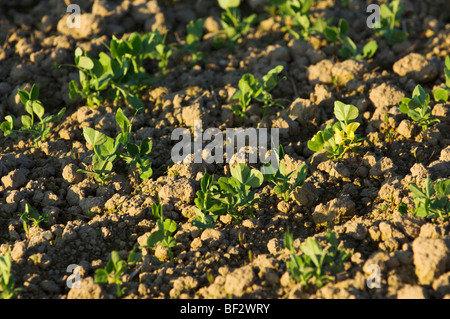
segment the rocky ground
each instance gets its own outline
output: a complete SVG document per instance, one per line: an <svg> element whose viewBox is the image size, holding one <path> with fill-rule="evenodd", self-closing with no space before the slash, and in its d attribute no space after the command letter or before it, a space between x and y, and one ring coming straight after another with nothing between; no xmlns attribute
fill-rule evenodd
<svg viewBox="0 0 450 319"><path fill-rule="evenodd" d="M0 3L0 120L9 113L18 117L25 112L17 94L18 89L30 89L34 82L40 87L40 98L49 114L55 114L63 107L68 107L65 116L53 128L50 138L35 149L33 141L22 133L6 139L0 131L0 256L11 249L12 271L20 291L17 298L116 298L113 285L100 285L94 281L94 271L105 266L114 250L126 257L133 248L144 244L157 225L150 206L160 198L165 216L177 222L173 262L168 260L167 250L142 248L143 259L123 275L124 298L322 298L450 298L450 223L442 218L433 220L400 213L397 206L403 202L412 210L413 202L408 186L412 183L422 186L427 176L434 180L448 178L450 170L450 104L431 101L432 112L441 122L424 132L398 109L400 99L410 96L418 83L430 92L444 83L444 60L450 51L450 30L448 1L406 0L402 20L409 33L407 41L391 46L365 26L367 1L352 0L346 7L340 1L324 0L313 5L314 12L337 19L344 17L351 22L350 35L358 44L376 38L379 48L373 59L359 61L338 59L332 46L319 35L306 41L298 40L280 30L279 17L269 17L260 1L246 1L242 8L245 15L256 11L263 21L238 42L235 49L214 49L211 35L219 30L220 7L213 1L80 0L83 28L67 29L65 2L53 0L21 1ZM237 127L241 124L231 110L232 96L243 73L252 73L258 78L277 65L283 65L285 79L273 92L274 97L283 100L287 106L285 110L277 109L263 117L258 105L251 105L245 127L280 128L280 142L286 151L285 164L288 172L308 163L308 176L304 186L295 190L291 201L285 202L273 193L273 186L266 182L256 190L257 205L254 217L237 224L228 216L222 216L214 228L202 230L193 225L196 192L205 171L216 176L229 176L229 164L173 164L169 151L177 141L171 141L171 132L178 127L192 127L195 119L201 119L204 127ZM154 86L144 91L145 112L134 119L133 130L137 142L147 137L153 142L151 156L154 173L150 179L140 180L132 166L116 165L112 179L103 187L90 176L76 171L91 164L92 149L83 138L83 127L92 127L114 137L120 130L115 121L116 106L106 101L97 109L90 109L81 98L70 100L68 82L79 77L74 67L54 65L73 64L75 47L80 47L96 56L111 37L135 32L168 31L166 44L184 39L186 23L200 17L206 18L204 37L199 49L207 53L204 63L191 68L175 50L170 60L166 77L161 77ZM303 286L290 278L286 263L290 257L283 244L285 231L293 232L297 248L311 236L324 245L327 227L335 231L341 246L353 254L333 280L320 288L313 285ZM360 112L358 133L366 138L357 151L336 162L307 149L307 142L325 122L333 118L333 104L337 100L356 105ZM29 229L27 234L20 219L26 203L49 216L48 222ZM69 264L81 265L81 288L67 288ZM372 263L380 268L380 288L368 288ZM386 139L388 127L394 137L391 144ZM124 105L124 111L131 119L132 109ZM157 63L147 68L158 74ZM389 127L383 121L388 113Z"/></svg>

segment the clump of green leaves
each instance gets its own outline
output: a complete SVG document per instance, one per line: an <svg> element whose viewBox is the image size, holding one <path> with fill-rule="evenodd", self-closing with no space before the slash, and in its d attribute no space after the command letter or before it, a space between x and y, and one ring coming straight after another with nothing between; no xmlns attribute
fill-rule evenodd
<svg viewBox="0 0 450 319"><path fill-rule="evenodd" d="M287 173L285 165L281 162L285 154L282 145L280 145L278 151L276 154L278 165L278 169L276 172L268 174L264 174L265 181L272 182L275 184L274 190L274 194L281 195L284 201L289 201L291 193L298 187L302 186L305 181L307 173L307 165L301 165L298 170ZM275 171L270 162L266 166L270 171ZM292 181L292 178L295 173L297 173L294 181Z"/></svg>
<svg viewBox="0 0 450 319"><path fill-rule="evenodd" d="M360 124L353 121L358 117L359 113L358 109L354 105L345 104L339 101L335 101L334 114L338 122L334 123L335 124L328 123L323 131L319 131L312 139L308 141L307 145L309 149L315 152L321 151L324 147L329 154L329 157L336 160L341 158L348 150L352 150L361 145L362 138L359 137L355 132Z"/></svg>
<svg viewBox="0 0 450 319"><path fill-rule="evenodd" d="M23 227L28 239L29 228L29 224L31 224L36 227L38 227L41 222L48 222L48 214L39 214L39 213L36 209L32 208L30 204L26 202L25 206L25 210L23 214L21 215L20 219L21 219L23 223Z"/></svg>
<svg viewBox="0 0 450 319"><path fill-rule="evenodd" d="M374 40L370 41L361 49L363 50L359 49L354 42L350 37L346 35L350 27L348 22L344 19L340 19L338 26L326 26L323 31L325 36L328 41L330 41L335 45L339 42L341 46L338 52L341 57L345 59L352 59L356 60L367 59L371 58L376 52L378 48L378 43Z"/></svg>
<svg viewBox="0 0 450 319"><path fill-rule="evenodd" d="M253 14L247 17L243 18L241 12L239 8L240 0L218 0L219 5L224 11L221 16L222 32L225 34L231 45L234 45L238 40L240 38L248 32L250 28L257 20L257 15ZM217 40L221 38L215 38L216 44L217 46Z"/></svg>
<svg viewBox="0 0 450 319"><path fill-rule="evenodd" d="M93 174L96 181L101 182L102 186L111 179L110 174L113 168L113 164L117 157L116 153L120 143L121 134L115 140L108 136L100 132L88 127L83 127L83 135L86 141L93 147L94 153L92 160L92 170L79 169L76 171L88 174Z"/></svg>
<svg viewBox="0 0 450 319"><path fill-rule="evenodd" d="M227 207L222 203L218 197L220 190L217 182L212 179L215 177L207 173L205 173L201 181L201 188L196 193L197 197L194 201L197 207L194 210L197 216L193 223L196 226L200 228L213 228L216 221L219 216L227 213Z"/></svg>
<svg viewBox="0 0 450 319"><path fill-rule="evenodd" d="M408 98L406 97L401 100L399 104L400 105L399 110L403 113L407 114L410 118L417 122L421 127L423 131L427 129L435 124L441 121L431 115L431 110L429 106L430 99L430 95L426 92L420 84L418 84L413 91L412 98Z"/></svg>
<svg viewBox="0 0 450 319"><path fill-rule="evenodd" d="M449 98L450 92L450 58L448 55L445 60L444 74L445 76L445 86L442 88L438 88L433 91L433 95L435 100L441 103L447 102Z"/></svg>
<svg viewBox="0 0 450 319"><path fill-rule="evenodd" d="M218 181L214 181L211 175L205 174L201 182L201 190L197 192L197 198L195 198L197 219L193 222L197 226L203 228L212 228L218 216L229 213L236 222L240 223L245 216L253 216L254 208L254 204L259 200L254 198L254 194L251 189L261 186L264 180L262 173L256 169L251 169L243 163L240 163L231 168L231 177L221 177Z"/></svg>
<svg viewBox="0 0 450 319"><path fill-rule="evenodd" d="M284 104L280 101L273 99L271 92L279 83L278 75L282 72L284 68L282 65L278 65L278 66L270 70L267 74L263 76L261 80L257 80L252 74L248 73L243 75L239 82L239 89L231 98L239 101L239 105L232 105L233 112L237 115L244 118L248 118L245 113L253 98L254 99L262 104L262 111L263 117L266 113L268 108L274 106L279 106L284 108Z"/></svg>
<svg viewBox="0 0 450 319"><path fill-rule="evenodd" d="M145 138L139 145L131 142L131 130L132 126L130 121L125 115L120 107L116 114L116 121L122 131L113 139L100 132L88 127L83 128L83 134L87 142L93 147L94 153L92 160L92 170L78 169L79 172L94 175L95 180L102 183L102 186L111 179L110 175L115 162L119 159L124 160L126 164L133 165L139 170L141 179L146 179L151 177L153 172L151 167L152 161L148 155L151 151L152 145L150 138ZM121 144L127 150L124 152L118 151Z"/></svg>
<svg viewBox="0 0 450 319"><path fill-rule="evenodd" d="M297 255L294 247L293 236L289 231L285 233L284 242L284 247L290 251L290 261L286 262L291 277L298 282L300 282L303 286L314 285L319 288L326 284L327 282L334 281L335 277L327 274L330 273L337 273L342 269L343 263L351 257L352 252L347 252L344 248L338 249L339 243L334 232L329 229L324 239L331 245L326 251L319 243L319 242L311 237L307 238L305 242L300 248L302 255Z"/></svg>
<svg viewBox="0 0 450 319"><path fill-rule="evenodd" d="M152 213L154 217L158 219L157 222L158 230L154 232L148 237L146 245L140 248L151 247L156 247L159 245L168 248L168 254L171 261L173 261L173 255L172 248L176 246L176 241L173 235L177 228L176 222L171 219L165 219L163 215L162 205L154 203L152 205Z"/></svg>
<svg viewBox="0 0 450 319"><path fill-rule="evenodd" d="M295 38L300 39L307 40L311 34L315 34L322 33L329 22L321 18L318 19L313 23L310 16L309 11L311 4L316 0L267 0L271 5L275 7L282 17L284 22L290 20L289 26L285 23L283 30L291 33Z"/></svg>
<svg viewBox="0 0 450 319"><path fill-rule="evenodd" d="M413 214L419 217L434 219L441 217L447 220L450 216L450 179L441 180L435 183L429 178L427 178L423 189L421 189L415 184L410 184L409 187L414 200L415 209L413 210ZM402 213L407 213L407 207L403 202L399 207L399 211Z"/></svg>
<svg viewBox="0 0 450 319"><path fill-rule="evenodd" d="M18 292L24 290L21 288L14 288L15 284L15 279L11 272L11 264L12 266L11 254L9 248L5 255L0 256L0 289L1 287L0 295L0 299L11 299L15 298Z"/></svg>
<svg viewBox="0 0 450 319"><path fill-rule="evenodd" d="M171 52L164 43L164 37L157 31L142 35L135 33L131 34L128 39L119 39L113 36L110 43L107 47L111 55L101 52L98 59L93 58L88 52L84 52L80 47L75 50L75 65L79 70L79 77L81 88L76 81L72 80L69 84L70 91L69 95L73 100L78 94L87 100L87 105L93 108L100 105L103 100L101 92L106 91L109 99L114 101L118 101L124 99L136 110L140 112L145 108L144 104L140 98L140 92L154 82L154 79L147 74L142 62L147 58L159 60L159 66L163 73L165 73Z"/></svg>
<svg viewBox="0 0 450 319"><path fill-rule="evenodd" d="M41 141L45 141L48 137L51 131L50 122L57 122L61 119L65 112L66 108L62 108L57 115L53 115L44 117L45 111L43 104L38 98L39 96L39 87L34 83L30 91L22 90L18 90L18 94L21 102L25 107L25 111L30 115L21 115L20 128L17 130L13 129L16 125L16 118L12 115L5 116L5 121L0 126L0 128L3 132L5 137L12 136L17 133L23 133L30 134L33 138L36 148L38 148ZM35 123L35 117L36 117L40 120Z"/></svg>
<svg viewBox="0 0 450 319"><path fill-rule="evenodd" d="M142 254L136 252L134 248L128 255L127 261L121 259L119 252L115 251L111 251L111 258L105 267L96 270L94 279L96 283L103 284L114 284L116 287L116 297L121 297L124 292L122 277L126 272L129 265L133 265L137 262L141 260Z"/></svg>
<svg viewBox="0 0 450 319"><path fill-rule="evenodd" d="M126 153L119 152L119 157L124 160L126 164L131 165L135 165L138 170L139 170L141 179L146 179L151 177L153 173L151 166L152 162L148 154L150 154L152 147L152 141L148 138L143 139L139 145L131 142L131 123L120 108L119 108L116 114L116 121L121 129L121 135L120 140L123 146L124 145L126 149Z"/></svg>
<svg viewBox="0 0 450 319"><path fill-rule="evenodd" d="M187 32L186 39L186 44L183 48L183 51L187 52L190 56L190 61L189 61L191 65L196 65L204 59L204 53L199 50L199 45L201 41L203 34L204 24L205 20L203 18L199 18L199 19L188 22L190 23L186 27Z"/></svg>
<svg viewBox="0 0 450 319"><path fill-rule="evenodd" d="M398 0L394 0L389 3L385 3L381 4L380 8L381 26L376 32L387 39L389 46L403 41L408 37L408 33L403 31L398 28L400 24L400 18L403 13L403 4Z"/></svg>

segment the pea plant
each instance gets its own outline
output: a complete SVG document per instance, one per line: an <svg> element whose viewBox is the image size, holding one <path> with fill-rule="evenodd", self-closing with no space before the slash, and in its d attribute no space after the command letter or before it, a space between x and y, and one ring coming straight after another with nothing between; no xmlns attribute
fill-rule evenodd
<svg viewBox="0 0 450 319"><path fill-rule="evenodd" d="M133 265L137 262L141 260L142 254L135 252L134 248L128 255L127 261L123 260L120 255L118 251L111 251L111 258L107 264L104 268L100 268L96 270L94 279L96 283L103 284L114 284L116 288L116 297L120 297L124 294L124 290L122 278L128 269L128 267Z"/></svg>
<svg viewBox="0 0 450 319"><path fill-rule="evenodd" d="M8 247L8 250L4 256L0 256L0 289L1 287L0 295L0 299L12 299L16 297L18 292L23 291L23 288L14 288L15 284L15 277L12 275L11 270L12 263L10 251Z"/></svg>
<svg viewBox="0 0 450 319"><path fill-rule="evenodd" d="M148 155L151 151L152 147L152 141L148 138L143 139L140 144L136 144L131 142L131 130L132 126L130 121L125 115L120 107L116 114L116 121L121 129L121 132L118 137L121 143L125 148L127 152L117 152L120 159L124 160L126 164L131 165L135 165L139 171L141 180L146 179L151 177L153 173L151 166L152 162Z"/></svg>
<svg viewBox="0 0 450 319"><path fill-rule="evenodd" d="M229 214L239 224L245 216L253 216L254 210L254 204L259 200L254 198L254 194L250 189L260 187L264 180L262 173L256 169L251 169L242 162L230 169L232 177L221 177L218 181L214 181L212 176L205 174L201 182L201 190L197 192L197 198L195 199L197 219L192 223L201 228L210 228L214 226L214 223L220 215Z"/></svg>
<svg viewBox="0 0 450 319"><path fill-rule="evenodd" d="M224 11L221 16L222 33L225 34L230 43L230 45L234 45L240 38L248 32L250 28L257 20L257 15L253 14L247 17L243 18L241 12L239 8L240 0L218 0L219 5ZM220 41L216 39L216 46L218 41Z"/></svg>
<svg viewBox="0 0 450 319"><path fill-rule="evenodd" d="M5 116L5 121L0 126L0 128L3 132L5 137L9 137L14 135L17 133L21 133L30 134L33 138L35 148L39 147L41 141L45 141L48 137L51 131L50 123L55 122L59 122L63 116L66 110L64 106L57 114L44 117L45 113L45 109L41 101L38 100L39 94L39 87L34 83L30 91L22 90L18 90L18 94L21 102L25 107L25 110L29 115L21 115L20 128L16 130L14 128L16 125L16 119L13 114ZM37 117L39 121L35 123L35 117Z"/></svg>
<svg viewBox="0 0 450 319"><path fill-rule="evenodd" d="M100 52L98 59L93 58L88 52L84 52L79 46L75 51L75 66L79 71L79 77L80 85L73 79L69 84L70 91L69 97L73 99L78 95L87 100L88 106L94 108L102 103L103 99L101 92L106 91L109 99L114 101L118 101L124 99L136 110L140 112L145 108L144 104L139 96L143 88L150 86L154 82L154 78L150 77L143 66L144 60L149 58L159 60L159 66L164 74L165 72L171 52L164 44L164 37L157 31L142 36L137 33L131 34L128 39L119 39L113 36L110 42L110 46L106 46L109 51L110 55L104 52Z"/></svg>
<svg viewBox="0 0 450 319"><path fill-rule="evenodd" d="M380 5L380 12L381 24L379 29L375 29L378 34L386 38L389 45L392 45L404 41L408 37L408 33L399 29L400 22L400 18L403 13L403 4L399 0L395 0L388 3L384 3Z"/></svg>
<svg viewBox="0 0 450 319"><path fill-rule="evenodd" d="M403 113L407 114L411 119L417 122L421 126L422 130L426 130L435 124L440 122L440 120L431 115L431 109L429 106L430 99L430 95L426 92L420 84L418 84L413 91L412 98L408 98L406 97L401 100L399 104L399 110Z"/></svg>
<svg viewBox="0 0 450 319"><path fill-rule="evenodd" d="M154 203L152 205L152 213L155 218L157 218L157 223L158 229L154 232L148 237L146 245L140 247L140 248L155 247L160 246L168 248L168 254L171 261L173 261L173 255L172 248L176 246L176 241L173 235L177 228L176 222L171 219L165 219L163 215L162 205Z"/></svg>
<svg viewBox="0 0 450 319"><path fill-rule="evenodd" d="M425 181L424 188L420 189L416 184L410 184L409 189L413 197L415 207L413 211L413 214L418 217L434 219L441 217L445 219L449 219L450 207L450 179L446 179L434 182L428 177ZM399 211L404 214L408 213L406 205L407 204L401 203L399 207Z"/></svg>
<svg viewBox="0 0 450 319"><path fill-rule="evenodd" d="M278 66L268 71L268 73L263 76L261 80L257 80L252 74L248 73L243 75L239 82L239 89L231 98L239 101L239 105L232 105L232 109L235 115L239 116L242 118L249 118L245 113L253 98L254 99L262 104L262 115L265 116L269 107L278 106L284 108L284 104L278 100L274 100L270 93L279 83L278 75L285 69L282 65L278 65Z"/></svg>
<svg viewBox="0 0 450 319"><path fill-rule="evenodd" d="M316 19L314 23L313 23L309 13L310 6L316 0L268 0L269 3L277 9L276 9L284 19L283 20L284 23L283 30L288 32L298 39L307 40L310 35L322 33L329 21L326 21L322 18ZM290 23L286 23L289 17Z"/></svg>
<svg viewBox="0 0 450 319"><path fill-rule="evenodd" d="M329 157L335 160L341 159L342 157L347 151L352 150L361 145L362 138L359 137L355 132L360 124L352 121L358 117L359 113L358 109L354 105L345 104L339 101L335 101L334 114L338 121L333 124L328 123L323 131L319 131L312 139L308 141L307 145L310 150L317 152L324 149L329 153Z"/></svg>
<svg viewBox="0 0 450 319"><path fill-rule="evenodd" d="M349 23L344 19L340 19L338 26L326 26L323 32L327 40L331 42L335 45L339 42L341 46L338 52L341 57L345 59L352 59L356 60L367 59L371 58L376 52L378 48L378 44L375 40L369 41L362 49L359 49L352 39L346 35L350 27Z"/></svg>
<svg viewBox="0 0 450 319"><path fill-rule="evenodd" d="M23 214L21 215L20 219L22 220L23 224L23 228L27 236L27 239L29 239L29 224L32 224L32 226L38 227L40 223L44 222L48 222L48 214L44 214L40 215L38 211L36 209L32 208L30 204L26 202L25 206L25 210Z"/></svg>
<svg viewBox="0 0 450 319"><path fill-rule="evenodd" d="M182 50L190 55L190 62L189 60L190 65L195 65L204 60L204 53L199 50L199 45L201 41L203 34L204 30L204 24L205 20L203 18L199 18L199 19L188 22L190 23L186 27L187 32L186 39L186 44Z"/></svg>
<svg viewBox="0 0 450 319"><path fill-rule="evenodd" d="M445 60L444 74L445 76L445 86L440 88L435 89L433 92L434 99L438 102L443 103L448 101L450 93L450 58L448 55Z"/></svg>
<svg viewBox="0 0 450 319"><path fill-rule="evenodd" d="M218 217L227 213L227 207L219 200L217 195L220 190L217 182L214 182L214 176L207 173L205 173L201 181L201 188L196 193L197 196L194 202L196 205L195 210L194 210L197 216L193 223L196 226L200 228L213 228Z"/></svg>
<svg viewBox="0 0 450 319"><path fill-rule="evenodd" d="M94 154L92 157L92 170L79 169L76 171L93 175L95 180L99 182L104 186L106 182L110 180L111 178L110 174L113 168L113 164L117 157L116 153L121 140L121 134L118 135L115 140L108 136L100 132L88 127L83 127L83 134L85 139L93 148Z"/></svg>
<svg viewBox="0 0 450 319"><path fill-rule="evenodd" d="M307 172L307 165L301 165L298 170L287 173L285 165L281 162L285 154L282 145L280 145L278 151L276 154L278 165L278 169L275 171L271 163L267 163L266 166L269 170L274 172L269 174L264 174L264 179L269 182L273 182L275 186L273 190L276 195L281 195L284 201L288 202L290 198L291 194L297 187L301 187L304 183L306 178ZM296 172L296 177L294 181L292 178Z"/></svg>
<svg viewBox="0 0 450 319"><path fill-rule="evenodd" d="M319 288L331 281L335 280L334 276L328 275L328 273L337 273L342 269L343 263L351 258L352 252L347 252L344 248L338 249L339 243L334 232L328 230L325 237L326 241L331 245L326 251L319 243L319 242L311 237L307 238L305 242L300 248L302 255L297 255L294 245L292 233L286 231L284 238L284 247L290 251L290 259L287 263L287 267L291 277L296 281L301 283L305 287L311 284Z"/></svg>

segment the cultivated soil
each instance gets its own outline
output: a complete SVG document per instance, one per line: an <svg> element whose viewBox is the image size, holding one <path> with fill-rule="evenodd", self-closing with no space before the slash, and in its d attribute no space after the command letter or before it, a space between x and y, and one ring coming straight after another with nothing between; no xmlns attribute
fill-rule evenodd
<svg viewBox="0 0 450 319"><path fill-rule="evenodd" d="M144 248L142 261L129 268L122 278L125 298L450 298L450 225L448 220L420 218L410 214L414 206L408 184L423 185L427 176L434 180L448 178L450 170L450 104L431 101L432 112L441 122L424 131L399 110L399 100L410 97L416 85L421 84L428 93L444 84L444 61L450 50L449 4L447 0L405 0L401 22L410 35L406 41L391 46L366 26L368 1L353 0L345 7L337 0L320 0L312 6L313 17L346 18L351 24L349 36L359 45L376 38L379 48L373 59L357 61L338 58L334 47L321 36L311 36L308 41L298 40L280 30L280 17L271 17L264 9L264 1L244 1L241 7L244 16L257 12L262 21L240 39L234 49L213 47L213 34L219 30L220 7L213 0L147 1L78 0L82 13L82 28L68 29L65 3L59 0L18 0L0 2L0 119L11 113L18 118L25 113L17 94L18 89L29 89L36 82L47 114L56 114L63 106L68 109L61 121L54 125L49 139L36 149L31 138L23 133L7 138L0 131L0 256L11 250L12 270L21 299L116 298L114 285L100 285L94 281L95 270L105 267L114 249L125 258L132 248L141 246L158 226L150 207L160 198L165 217L176 221L174 260L170 261L165 248ZM111 179L104 187L92 177L76 170L89 168L93 152L83 137L83 127L93 128L114 137L120 130L115 120L117 106L107 100L94 111L81 98L69 100L69 81L78 79L78 70L70 66L55 66L74 63L74 50L79 46L96 57L112 37L159 30L167 33L166 44L184 41L187 22L201 17L206 18L205 34L199 48L206 54L203 63L191 67L182 54L173 48L166 76L161 76L156 60L145 65L148 72L159 79L142 93L146 111L133 118L133 137L138 142L147 137L152 141L152 178L141 181L135 167L118 163L114 168ZM179 127L191 128L197 119L203 120L203 128L261 127L280 128L280 143L284 146L286 171L296 170L303 164L308 164L308 176L304 186L295 190L289 203L273 193L273 185L266 182L256 190L255 216L238 224L229 216L221 216L214 228L202 230L193 225L196 192L205 171L218 177L231 175L229 164L176 164L171 161L170 150L179 141L171 139L172 130ZM319 289L313 284L303 286L290 278L286 263L291 256L283 244L285 231L293 232L295 246L299 247L311 236L327 247L325 235L329 227L335 232L342 248L354 252L339 273L328 273L336 278ZM333 107L336 100L357 106L360 112L358 134L366 138L362 145L339 161L332 161L323 153L315 154L307 148L307 141L333 117ZM231 110L232 97L243 73L253 73L257 79L277 65L284 65L283 79L272 94L286 104L286 109L274 107L263 118L259 104L252 104L248 111L249 119L241 123ZM27 204L49 216L49 222L30 228L27 236L20 218ZM71 273L67 268L71 263L81 266L81 288L68 288L66 282ZM379 266L380 288L366 285L373 278L374 264ZM124 103L119 105L130 119L134 116L133 109ZM403 202L408 206L409 214L401 215L397 206ZM389 128L393 137L392 143L385 138ZM388 115L389 127L384 124L384 114Z"/></svg>

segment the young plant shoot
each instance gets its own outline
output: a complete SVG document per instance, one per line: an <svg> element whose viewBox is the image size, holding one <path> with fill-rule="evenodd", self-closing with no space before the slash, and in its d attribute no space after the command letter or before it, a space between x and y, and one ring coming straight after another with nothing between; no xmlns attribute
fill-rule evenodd
<svg viewBox="0 0 450 319"><path fill-rule="evenodd" d="M431 115L431 109L429 106L430 99L430 95L426 92L420 84L418 84L413 91L412 98L408 98L406 97L401 100L399 110L403 113L407 114L411 119L415 121L421 126L422 130L426 130L435 124L440 122L440 120Z"/></svg>
<svg viewBox="0 0 450 319"><path fill-rule="evenodd" d="M307 145L310 150L317 152L325 149L328 153L330 158L336 160L341 159L344 154L348 151L352 151L357 147L361 145L362 140L355 132L358 128L360 124L353 121L358 117L359 113L358 109L352 105L345 104L339 101L335 101L334 113L338 122L333 124L329 123L323 131L319 131L312 139L308 141Z"/></svg>
<svg viewBox="0 0 450 319"><path fill-rule="evenodd" d="M44 141L48 138L51 131L50 123L54 122L59 122L63 116L67 108L63 108L55 115L44 117L45 111L44 107L41 101L37 99L39 95L39 89L35 83L29 92L25 90L18 90L18 94L21 102L25 107L25 110L29 115L21 115L20 128L16 130L14 128L16 125L16 118L12 115L5 116L5 121L0 125L0 129L3 131L5 137L10 137L17 133L21 133L30 134L33 138L35 148L40 147L40 142ZM39 121L35 123L35 117L37 117Z"/></svg>

